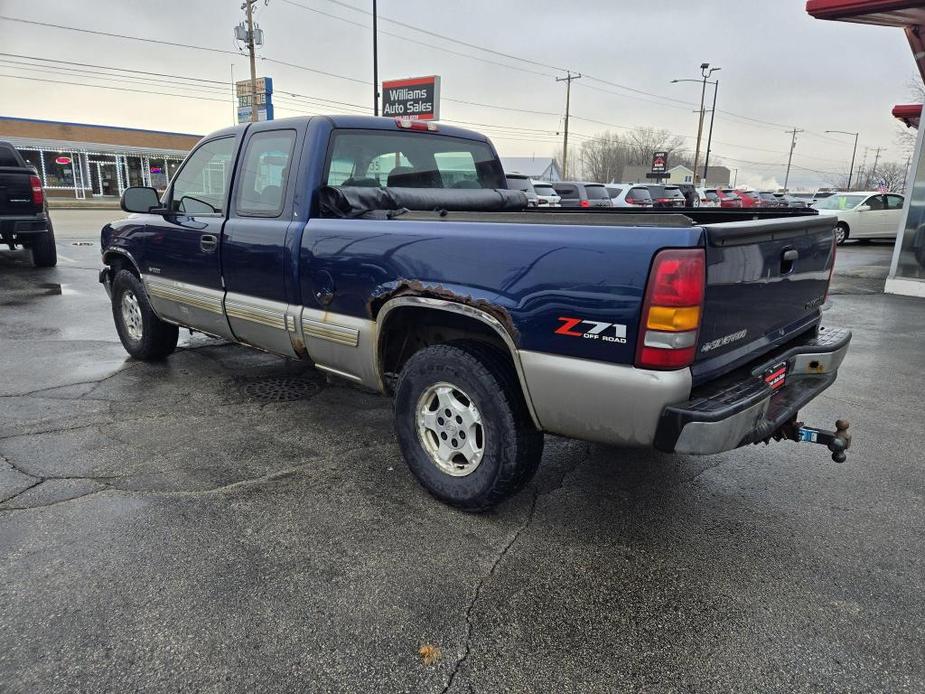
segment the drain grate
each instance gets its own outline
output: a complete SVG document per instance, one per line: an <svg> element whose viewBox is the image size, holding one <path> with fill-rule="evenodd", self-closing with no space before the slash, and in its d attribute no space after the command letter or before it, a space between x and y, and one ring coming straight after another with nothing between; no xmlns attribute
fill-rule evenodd
<svg viewBox="0 0 925 694"><path fill-rule="evenodd" d="M310 398L320 391L321 387L317 382L303 378L283 377L271 377L248 383L243 387L244 394L252 399L263 402L284 402L301 400Z"/></svg>

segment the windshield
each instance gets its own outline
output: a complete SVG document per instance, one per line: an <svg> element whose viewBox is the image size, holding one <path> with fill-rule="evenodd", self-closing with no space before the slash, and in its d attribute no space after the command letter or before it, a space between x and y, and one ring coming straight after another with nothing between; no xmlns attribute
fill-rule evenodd
<svg viewBox="0 0 925 694"><path fill-rule="evenodd" d="M606 199L609 197L605 188L603 185L586 185L585 187L588 199Z"/></svg>
<svg viewBox="0 0 925 694"><path fill-rule="evenodd" d="M652 199L648 189L640 187L634 187L627 194L627 199L642 201L651 201Z"/></svg>
<svg viewBox="0 0 925 694"><path fill-rule="evenodd" d="M534 191L537 195L542 196L555 196L556 192L551 185L543 185L533 184Z"/></svg>
<svg viewBox="0 0 925 694"><path fill-rule="evenodd" d="M671 198L683 198L684 196L679 188L671 188L665 187L665 196Z"/></svg>
<svg viewBox="0 0 925 694"><path fill-rule="evenodd" d="M822 209L845 210L854 208L865 200L867 196L863 195L851 195L837 194L825 198L818 201L814 207L817 209Z"/></svg>
<svg viewBox="0 0 925 694"><path fill-rule="evenodd" d="M324 179L324 185L341 186L389 186L423 188L505 188L505 178L499 162L489 144L479 141L428 133L378 130L340 129L334 132L329 147L329 158Z"/></svg>
<svg viewBox="0 0 925 694"><path fill-rule="evenodd" d="M651 185L646 188L649 190L651 198L656 198L665 197L665 189L663 186L655 185Z"/></svg>

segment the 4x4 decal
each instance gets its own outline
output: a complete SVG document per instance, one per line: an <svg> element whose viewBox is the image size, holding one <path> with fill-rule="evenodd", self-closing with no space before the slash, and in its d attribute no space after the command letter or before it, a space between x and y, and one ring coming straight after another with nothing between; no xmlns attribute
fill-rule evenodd
<svg viewBox="0 0 925 694"><path fill-rule="evenodd" d="M560 335L605 341L615 343L626 344L626 325L613 323L588 320L570 317L558 317L561 324L554 332Z"/></svg>

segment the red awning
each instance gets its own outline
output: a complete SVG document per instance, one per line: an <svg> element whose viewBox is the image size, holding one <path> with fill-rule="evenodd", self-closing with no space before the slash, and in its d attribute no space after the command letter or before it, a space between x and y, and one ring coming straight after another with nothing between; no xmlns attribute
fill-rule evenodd
<svg viewBox="0 0 925 694"><path fill-rule="evenodd" d="M807 0L806 11L815 18L820 19L900 27L904 29L922 78L925 80L925 4L920 0Z"/></svg>
<svg viewBox="0 0 925 694"><path fill-rule="evenodd" d="M808 0L806 7L808 13L818 19L835 20L900 27L925 24L925 7L920 0Z"/></svg>
<svg viewBox="0 0 925 694"><path fill-rule="evenodd" d="M896 105L892 110L892 115L896 118L902 121L908 126L918 128L923 106L922 104L908 104L904 105Z"/></svg>

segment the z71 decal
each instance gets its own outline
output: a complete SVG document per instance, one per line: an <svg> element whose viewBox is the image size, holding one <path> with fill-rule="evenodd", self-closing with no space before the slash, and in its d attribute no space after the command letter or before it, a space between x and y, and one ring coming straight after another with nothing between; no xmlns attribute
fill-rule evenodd
<svg viewBox="0 0 925 694"><path fill-rule="evenodd" d="M554 332L560 335L590 339L622 344L626 344L626 325L568 317L558 317L561 324Z"/></svg>

